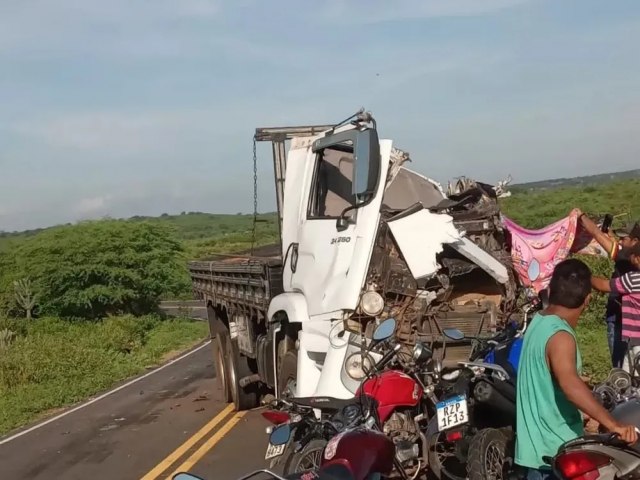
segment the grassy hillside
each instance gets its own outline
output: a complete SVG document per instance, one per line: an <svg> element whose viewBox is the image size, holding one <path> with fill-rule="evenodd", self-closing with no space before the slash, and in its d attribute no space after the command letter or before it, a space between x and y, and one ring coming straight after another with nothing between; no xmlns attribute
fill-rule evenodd
<svg viewBox="0 0 640 480"><path fill-rule="evenodd" d="M562 187L595 185L612 182L617 182L636 178L640 178L640 169L626 171L569 178L562 178L523 183L512 186L514 191L527 190L541 190Z"/></svg>
<svg viewBox="0 0 640 480"><path fill-rule="evenodd" d="M567 215L573 207L580 207L584 212L594 215L609 213L622 216L617 218L617 222L640 218L640 178L612 182L596 185L564 187L549 190L517 191L510 197L503 200L502 204L505 214L520 224L532 228L538 228L551 223Z"/></svg>
<svg viewBox="0 0 640 480"><path fill-rule="evenodd" d="M182 242L187 258L202 258L215 253L231 253L249 249L251 245L253 228L253 214L239 214L233 215L196 212L185 213L178 215L172 215L164 214L159 217L134 216L127 220L131 222L149 222L163 225L173 228L176 237ZM256 226L256 244L261 245L272 243L279 241L278 234L277 217L275 213L259 214ZM18 232L0 232L0 252L38 234L56 227Z"/></svg>

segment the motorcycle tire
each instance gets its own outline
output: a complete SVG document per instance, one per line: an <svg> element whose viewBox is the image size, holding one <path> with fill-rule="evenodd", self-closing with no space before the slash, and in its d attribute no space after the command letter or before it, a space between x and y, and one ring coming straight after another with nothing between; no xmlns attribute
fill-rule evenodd
<svg viewBox="0 0 640 480"><path fill-rule="evenodd" d="M507 478L507 467L509 466L507 462L510 453L508 450L510 444L509 439L501 430L490 428L479 431L471 441L469 446L467 466L467 476L469 480L501 480Z"/></svg>
<svg viewBox="0 0 640 480"><path fill-rule="evenodd" d="M283 467L283 474L284 476L311 470L315 471L319 468L327 441L323 439L313 439L308 443L298 452L292 453L286 460Z"/></svg>
<svg viewBox="0 0 640 480"><path fill-rule="evenodd" d="M437 451L439 446L441 433L437 433L428 437L428 478L438 480L466 480L466 465L459 459L454 456L450 458L454 465L445 465L442 463Z"/></svg>

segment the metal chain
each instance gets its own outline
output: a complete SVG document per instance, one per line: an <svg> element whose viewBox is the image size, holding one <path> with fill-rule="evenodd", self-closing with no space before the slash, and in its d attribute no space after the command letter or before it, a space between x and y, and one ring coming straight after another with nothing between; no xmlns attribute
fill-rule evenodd
<svg viewBox="0 0 640 480"><path fill-rule="evenodd" d="M253 224L252 232L251 255L253 256L255 246L256 242L257 220L258 212L258 204L257 181L257 153L256 149L257 141L254 135L253 142L253 165L254 183L253 187L254 201Z"/></svg>

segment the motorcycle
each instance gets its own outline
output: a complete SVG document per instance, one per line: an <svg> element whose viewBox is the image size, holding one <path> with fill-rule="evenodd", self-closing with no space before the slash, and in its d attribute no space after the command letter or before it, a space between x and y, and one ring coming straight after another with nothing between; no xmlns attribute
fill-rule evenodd
<svg viewBox="0 0 640 480"><path fill-rule="evenodd" d="M435 405L433 377L437 375L437 364L430 373L422 369L432 358L431 349L417 342L412 353L412 368L402 364L399 369L385 369L391 362L402 356L400 352L402 345L396 344L385 353L379 361L374 362L369 354L375 346L390 339L395 331L396 321L392 317L382 322L373 333L373 342L362 354L361 364L363 368L361 384L354 398L345 400L326 397L292 398L286 400L289 412L275 411L264 412L263 416L272 422L284 420L284 415L290 415L290 423L296 425L289 456L285 461L286 474L310 467L302 461L313 455L315 463L330 438L339 432L358 424L377 429L392 438L395 448L398 474L405 478L414 478L427 467L426 438L419 423L428 420L431 414L426 404ZM308 413L314 409L320 410L320 420ZM363 415L363 407L370 408L371 415ZM286 447L278 451L269 455L281 455Z"/></svg>
<svg viewBox="0 0 640 480"><path fill-rule="evenodd" d="M640 442L630 445L620 439L616 434L606 433L600 433L582 436L563 444L554 458L543 458L545 462L551 466L556 477L563 479L583 480L632 479L640 478ZM634 398L614 406L611 415L622 423L636 425L636 431L640 434L640 399Z"/></svg>
<svg viewBox="0 0 640 480"><path fill-rule="evenodd" d="M389 476L394 467L395 457L395 447L393 442L383 433L363 427L358 427L340 433L329 440L318 468L283 476L278 475L268 470L258 470L242 477L238 480L246 480L264 474L274 479L281 480L380 480ZM292 433L291 424L284 423L273 429L268 442L275 447L286 445L289 441ZM172 480L204 480L194 475L184 472L172 476Z"/></svg>
<svg viewBox="0 0 640 480"><path fill-rule="evenodd" d="M444 382L439 396L444 400L437 405L439 415L430 422L427 434L429 440L430 468L437 478L480 480L502 478L508 473L516 473L513 463L513 449L515 445L516 405L516 381L520 354L528 325L534 314L548 305L548 289L543 289L536 298L523 306L523 320L521 326L512 321L491 338L467 337L457 329L443 329L444 337L456 341L465 339L472 341L472 352L467 362L460 362L457 369L442 375ZM452 405L458 416L451 416Z"/></svg>
<svg viewBox="0 0 640 480"><path fill-rule="evenodd" d="M554 458L544 458L545 462L552 467L554 474L561 479L591 480L602 479L633 479L640 478L640 442L630 445L620 440L617 435L603 432L600 428L600 433L586 435L562 444ZM624 370L613 368L605 381L595 387L593 391L594 395L611 414L615 419L623 423L637 426L636 430L640 433L640 396L633 377Z"/></svg>

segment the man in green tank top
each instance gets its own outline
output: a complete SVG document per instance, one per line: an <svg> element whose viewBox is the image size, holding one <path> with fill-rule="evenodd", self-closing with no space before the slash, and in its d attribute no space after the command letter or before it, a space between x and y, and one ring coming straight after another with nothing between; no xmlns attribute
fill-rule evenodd
<svg viewBox="0 0 640 480"><path fill-rule="evenodd" d="M627 442L633 443L638 439L634 427L620 424L601 406L581 379L582 359L577 344L575 330L580 316L589 303L591 292L591 272L584 263L576 259L569 259L558 264L555 268L549 286L549 307L535 315L525 334L518 370L517 385L517 426L515 463L528 469L528 480L552 478L550 467L542 459L546 456L553 457L562 444L584 434L581 410L610 431L617 433Z"/></svg>

